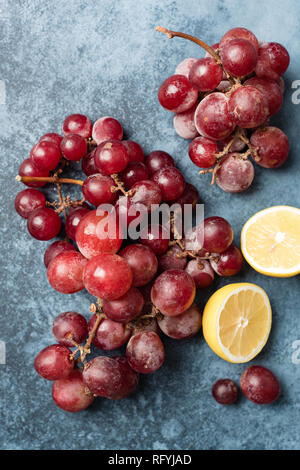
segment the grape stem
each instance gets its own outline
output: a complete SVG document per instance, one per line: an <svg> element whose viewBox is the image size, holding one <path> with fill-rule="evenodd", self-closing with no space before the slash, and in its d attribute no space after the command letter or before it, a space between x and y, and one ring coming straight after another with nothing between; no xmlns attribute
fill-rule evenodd
<svg viewBox="0 0 300 470"><path fill-rule="evenodd" d="M124 187L124 183L121 180L118 174L112 174L111 177L114 181L115 184L116 185L111 187L111 192L115 192L120 191L127 197L133 196L135 192L135 190L132 190L126 191Z"/></svg>
<svg viewBox="0 0 300 470"><path fill-rule="evenodd" d="M76 184L82 186L84 182L83 180L79 180L70 178L61 178L57 176L41 177L37 177L23 176L17 175L15 180L26 183L43 182L53 183L58 184L56 183L63 184L61 183L72 184Z"/></svg>

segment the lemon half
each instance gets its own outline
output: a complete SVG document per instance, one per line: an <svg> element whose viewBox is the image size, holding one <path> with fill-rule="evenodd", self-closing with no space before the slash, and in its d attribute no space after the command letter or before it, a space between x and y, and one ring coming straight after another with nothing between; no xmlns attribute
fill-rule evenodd
<svg viewBox="0 0 300 470"><path fill-rule="evenodd" d="M245 283L237 283L235 284L230 284L220 289L213 294L208 301L205 307L203 315L203 332L205 340L213 351L219 356L228 362L237 363L242 363L247 362L254 358L262 349L268 340L272 322L272 313L270 303L267 295L264 290L255 284Z"/></svg>

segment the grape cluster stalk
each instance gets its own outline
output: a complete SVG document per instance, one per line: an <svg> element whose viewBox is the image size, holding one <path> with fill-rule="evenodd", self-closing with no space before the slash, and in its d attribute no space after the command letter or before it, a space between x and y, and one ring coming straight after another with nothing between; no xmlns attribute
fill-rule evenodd
<svg viewBox="0 0 300 470"><path fill-rule="evenodd" d="M191 161L201 169L200 174L212 174L211 184L216 183L224 192L237 193L247 190L251 185L254 178L255 169L249 157L258 165L265 168L277 168L284 164L288 156L290 146L288 138L282 130L269 124L270 118L279 111L283 104L284 82L282 76L287 70L290 60L288 52L280 43L259 41L253 33L245 28L235 28L225 33L220 42L210 46L200 39L190 35L158 26L156 30L165 34L170 38L179 37L194 42L207 52L204 58L186 58L177 67L174 74L166 79L159 88L158 99L162 107L174 114L174 129L180 137L191 140L188 151Z"/></svg>
<svg viewBox="0 0 300 470"><path fill-rule="evenodd" d="M139 382L139 375L155 372L161 367L165 359L165 349L161 337L162 333L171 338L180 339L193 336L201 329L202 313L195 300L196 290L206 288L213 282L215 274L231 277L241 269L243 261L239 248L233 244L233 232L229 223L221 217L210 217L181 235L172 214L170 232L161 224L145 226L141 231L139 240L124 244L124 214L127 225L135 221L139 213L132 214L129 209L138 209L143 205L148 216L162 202L172 206L195 208L199 198L197 189L186 181L170 154L161 150L156 150L145 156L141 146L132 140L123 140L123 128L117 119L105 116L92 123L88 117L80 114L72 114L63 121L63 136L56 133L48 133L40 138L21 165L16 179L28 186L15 197L15 210L26 221L30 236L41 241L53 240L44 252L44 260L49 284L59 293L70 294L86 289L95 299L91 306L91 316L88 322L83 315L75 311L63 312L54 319L52 332L56 342L42 350L35 359L35 369L42 378L53 382L52 393L54 403L65 411L74 412L84 410L98 397L121 400L134 392ZM113 233L99 233L99 224L108 225L113 214L96 210L101 204L112 204L117 215ZM97 349L111 352L126 345L126 356L99 356L88 360L92 345ZM64 169L73 162L79 162L86 179L66 178ZM56 191L57 198L49 202L40 188L50 183ZM63 191L69 185L75 185L82 192L78 199L73 199Z"/></svg>

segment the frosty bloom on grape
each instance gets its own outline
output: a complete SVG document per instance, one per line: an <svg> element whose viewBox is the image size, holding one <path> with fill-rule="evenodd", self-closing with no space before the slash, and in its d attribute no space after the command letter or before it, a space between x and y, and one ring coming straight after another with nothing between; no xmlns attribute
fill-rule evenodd
<svg viewBox="0 0 300 470"><path fill-rule="evenodd" d="M294 351L292 355L292 363L296 365L300 364L300 340L295 340L292 344L292 349L294 349Z"/></svg>
<svg viewBox="0 0 300 470"><path fill-rule="evenodd" d="M296 89L297 90L293 92L292 97L292 103L298 105L300 102L300 80L296 80L292 82L292 89Z"/></svg>
<svg viewBox="0 0 300 470"><path fill-rule="evenodd" d="M204 219L204 204L197 204L195 208L190 204L184 204L183 209L180 204L175 203L171 205L165 204L155 204L151 206L151 212L149 213L147 206L142 204L128 205L128 201L124 198L118 206L117 211L115 206L110 204L101 204L97 209L97 215L102 219L98 222L96 231L97 235L100 239L108 238L115 239L117 235L125 239L138 240L144 230L151 226L151 233L154 238L160 236L169 239L173 233L174 238L183 238L185 234L191 232L193 225L193 220L195 220L195 225L202 223ZM165 228L164 234L159 234L159 224ZM197 244L201 245L202 240L197 239ZM194 249L195 240L193 240L193 244L190 249ZM124 226L128 229L124 233ZM186 248L189 249L187 244Z"/></svg>

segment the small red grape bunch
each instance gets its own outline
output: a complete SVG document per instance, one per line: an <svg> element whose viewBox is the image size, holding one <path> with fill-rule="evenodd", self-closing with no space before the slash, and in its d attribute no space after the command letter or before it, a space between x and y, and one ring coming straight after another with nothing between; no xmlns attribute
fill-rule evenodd
<svg viewBox="0 0 300 470"><path fill-rule="evenodd" d="M244 28L235 28L228 31L217 44L209 46L199 39L186 34L157 27L158 31L167 34L169 38L182 37L194 42L206 50L206 56L202 58L187 58L176 67L175 74L165 80L159 89L158 98L161 105L166 109L174 113L174 129L184 139L193 139L189 146L189 157L194 164L202 169L200 173L212 173L212 184L216 181L217 185L226 192L233 193L241 192L250 187L254 177L254 166L248 158L250 155L258 165L267 168L277 168L286 161L289 151L289 140L283 131L269 124L270 117L279 111L283 102L284 82L282 76L288 68L290 59L287 50L280 44L272 42L267 43L259 42L252 32Z"/></svg>

